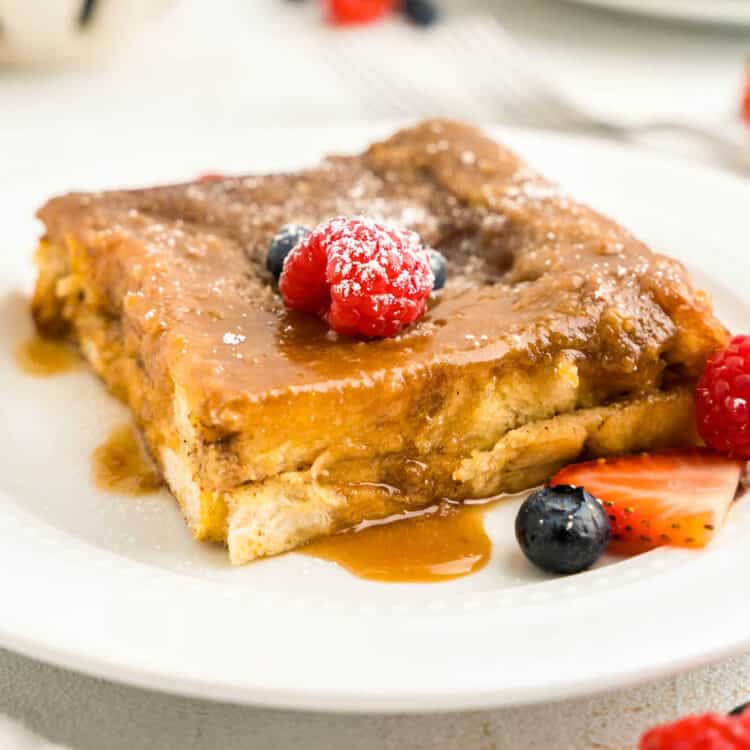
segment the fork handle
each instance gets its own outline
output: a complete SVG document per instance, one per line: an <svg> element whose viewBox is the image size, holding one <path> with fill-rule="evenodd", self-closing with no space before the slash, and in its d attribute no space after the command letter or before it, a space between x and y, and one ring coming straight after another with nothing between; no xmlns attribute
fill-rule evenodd
<svg viewBox="0 0 750 750"><path fill-rule="evenodd" d="M711 148L716 156L728 167L741 174L750 174L750 137L745 143L717 132L708 126L694 125L689 123L664 119L666 120L651 120L628 125L620 125L604 122L597 122L597 129L603 133L621 140L635 141L650 133L673 133L685 135Z"/></svg>

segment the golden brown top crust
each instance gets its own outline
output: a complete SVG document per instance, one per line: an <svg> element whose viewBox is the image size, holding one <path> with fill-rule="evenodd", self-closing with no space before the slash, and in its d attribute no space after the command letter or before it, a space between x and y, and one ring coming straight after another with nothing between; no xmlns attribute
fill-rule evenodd
<svg viewBox="0 0 750 750"><path fill-rule="evenodd" d="M142 190L70 195L52 200L38 213L53 240L69 238L83 247L100 296L87 300L123 320L126 331L155 381L166 372L201 399L214 418L226 405L285 393L350 386L470 363L511 361L522 364L538 361L564 349L577 353L581 371L606 382L611 392L654 388L666 367L687 378L694 377L709 354L727 337L704 295L693 290L680 263L654 254L620 226L576 202L528 168L511 153L467 125L430 120L371 147L361 156L330 158L312 170L295 174L235 178ZM284 223L314 224L337 214L364 214L410 227L449 258L449 276L445 290L436 295L426 316L394 339L364 343L335 336L317 318L287 311L263 266L269 239Z"/></svg>

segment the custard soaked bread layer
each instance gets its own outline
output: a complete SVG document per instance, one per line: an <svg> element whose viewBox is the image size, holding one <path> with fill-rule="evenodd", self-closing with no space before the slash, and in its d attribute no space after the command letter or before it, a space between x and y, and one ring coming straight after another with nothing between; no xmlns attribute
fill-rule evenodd
<svg viewBox="0 0 750 750"><path fill-rule="evenodd" d="M528 487L577 457L693 442L691 388L708 355L726 342L726 332L678 262L652 253L618 224L577 203L474 128L453 122L429 121L400 132L356 157L331 157L316 168L295 174L244 177L142 190L68 195L52 200L39 212L47 230L38 252L39 277L32 307L41 332L73 338L111 389L129 404L196 537L228 542L235 563L281 551L345 526L446 497L461 499ZM333 215L362 214L411 228L449 260L446 289L433 295L427 315L395 338L364 342L337 336L315 317L286 310L264 263L269 241L284 223L315 225Z"/></svg>

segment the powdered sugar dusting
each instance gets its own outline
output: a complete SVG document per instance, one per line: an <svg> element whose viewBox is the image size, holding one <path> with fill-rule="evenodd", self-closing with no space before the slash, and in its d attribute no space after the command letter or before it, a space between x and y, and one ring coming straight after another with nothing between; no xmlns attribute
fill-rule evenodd
<svg viewBox="0 0 750 750"><path fill-rule="evenodd" d="M322 283L311 278L309 274L324 274L328 300L316 302L315 306L336 330L350 335L391 336L422 315L434 281L429 255L415 232L365 216L346 217L340 215L323 223L289 254L279 285L289 305L309 310L314 306L303 298L310 293L310 282L316 285ZM297 276L300 271L309 275L307 279L303 275ZM314 255L316 259L314 263L307 261Z"/></svg>
<svg viewBox="0 0 750 750"><path fill-rule="evenodd" d="M234 345L239 344L245 341L246 337L244 335L230 332L225 332L222 338L223 343L229 345Z"/></svg>
<svg viewBox="0 0 750 750"><path fill-rule="evenodd" d="M386 369L418 368L435 359L453 363L499 356L507 349L540 356L551 347L563 346L606 358L607 366L616 376L637 364L633 351L657 350L673 332L671 307L677 302L700 309L679 265L656 259L624 230L581 205L470 128L452 123L428 123L400 133L357 157L333 157L310 171L161 188L124 194L75 197L75 212L86 212L82 243L105 247L118 264L111 282L118 296L125 291L126 313L137 321L137 329L166 342L170 352L179 352L184 371L196 372L196 381L217 388L222 400L275 388L311 387L327 378L360 379ZM309 316L288 313L266 263L270 240L287 223L313 227L333 216L357 216L367 226L417 231L423 244L440 250L447 260L447 284L429 299L429 314L404 328L390 342L354 342L343 335L329 335L313 316L322 312L316 305ZM424 311L403 293L417 275L408 270L410 252L399 252L392 263L387 246L377 258L357 246L342 228L341 251L335 268L339 276L328 283L328 260L321 262L325 309L344 313L353 303L376 319L387 309L402 318Z"/></svg>

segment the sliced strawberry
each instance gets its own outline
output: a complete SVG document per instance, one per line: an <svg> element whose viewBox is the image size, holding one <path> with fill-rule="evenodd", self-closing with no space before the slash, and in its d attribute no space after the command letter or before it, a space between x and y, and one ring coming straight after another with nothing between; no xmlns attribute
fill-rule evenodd
<svg viewBox="0 0 750 750"><path fill-rule="evenodd" d="M735 497L745 462L725 458L704 449L691 449L654 454L638 454L591 461L566 467L552 478L550 485L563 484L582 486L603 503L612 523L612 539L609 550L614 553L632 555L663 545L701 547L707 545L725 520L729 508Z"/></svg>

